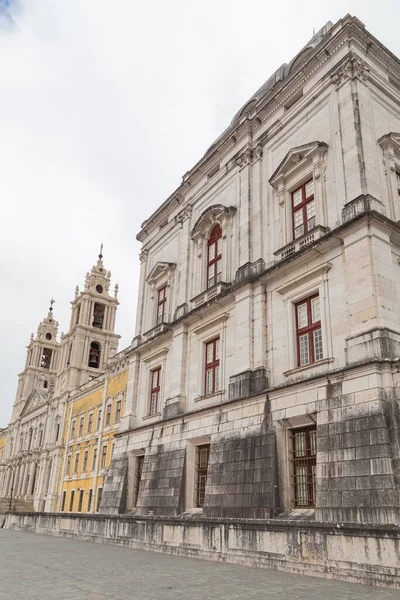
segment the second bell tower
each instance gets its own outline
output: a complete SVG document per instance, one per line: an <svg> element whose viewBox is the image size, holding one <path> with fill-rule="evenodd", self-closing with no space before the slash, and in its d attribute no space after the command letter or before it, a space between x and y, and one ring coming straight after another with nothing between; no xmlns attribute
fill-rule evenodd
<svg viewBox="0 0 400 600"><path fill-rule="evenodd" d="M80 292L77 285L75 292L75 299L71 302L72 308L70 327L68 333L61 336L62 352L61 359L62 371L60 379L60 392L67 392L80 386L103 372L103 367L107 360L117 352L119 335L114 332L116 312L118 304L118 284L115 285L113 297L109 293L111 273L104 268L102 250L102 246L97 263L86 275L84 290Z"/></svg>

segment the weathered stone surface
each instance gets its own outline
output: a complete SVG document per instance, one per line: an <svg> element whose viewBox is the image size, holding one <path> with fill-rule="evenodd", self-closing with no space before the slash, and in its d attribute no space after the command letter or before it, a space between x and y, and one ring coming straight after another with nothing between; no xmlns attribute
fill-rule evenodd
<svg viewBox="0 0 400 600"><path fill-rule="evenodd" d="M341 524L329 524L301 521L239 519L235 521L194 516L188 517L152 517L110 516L98 515L9 513L6 522L7 529L108 543L133 548L248 565L319 576L328 576L339 579L400 589L400 526L377 526Z"/></svg>

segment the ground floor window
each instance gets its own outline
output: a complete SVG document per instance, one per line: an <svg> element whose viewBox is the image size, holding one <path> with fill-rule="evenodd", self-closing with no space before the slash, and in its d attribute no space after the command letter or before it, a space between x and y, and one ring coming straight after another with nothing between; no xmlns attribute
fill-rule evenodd
<svg viewBox="0 0 400 600"><path fill-rule="evenodd" d="M75 490L71 491L69 507L69 512L72 512L73 510L74 500Z"/></svg>
<svg viewBox="0 0 400 600"><path fill-rule="evenodd" d="M141 455L136 457L135 477L134 482L134 506L138 505L137 504L139 494L140 484L142 476L144 461L144 455Z"/></svg>
<svg viewBox="0 0 400 600"><path fill-rule="evenodd" d="M66 491L63 491L62 498L61 512L64 512L65 511L66 497Z"/></svg>
<svg viewBox="0 0 400 600"><path fill-rule="evenodd" d="M316 474L316 424L304 427L296 428L291 430L291 448L292 478L293 494L295 507L300 508L313 508L315 504Z"/></svg>
<svg viewBox="0 0 400 600"><path fill-rule="evenodd" d="M101 503L102 495L102 488L98 488L97 499L97 503L96 512L99 512Z"/></svg>
<svg viewBox="0 0 400 600"><path fill-rule="evenodd" d="M195 489L196 497L196 507L203 507L204 503L207 477L207 473L209 460L210 448L210 444L205 444L196 447L196 491Z"/></svg>
<svg viewBox="0 0 400 600"><path fill-rule="evenodd" d="M79 493L78 507L77 512L82 512L83 500L84 494L84 490L80 490Z"/></svg>
<svg viewBox="0 0 400 600"><path fill-rule="evenodd" d="M92 501L93 492L93 489L91 487L88 492L88 498L87 511L88 513L91 509Z"/></svg>

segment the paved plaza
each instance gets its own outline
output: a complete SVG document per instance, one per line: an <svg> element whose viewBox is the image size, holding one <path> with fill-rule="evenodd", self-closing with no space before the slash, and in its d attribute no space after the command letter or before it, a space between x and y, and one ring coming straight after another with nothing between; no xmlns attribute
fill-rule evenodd
<svg viewBox="0 0 400 600"><path fill-rule="evenodd" d="M266 600L279 598L279 600L384 600L399 599L399 591L381 589L335 581L220 563L172 556L74 540L49 537L0 529L0 600L7 600L128 600Z"/></svg>

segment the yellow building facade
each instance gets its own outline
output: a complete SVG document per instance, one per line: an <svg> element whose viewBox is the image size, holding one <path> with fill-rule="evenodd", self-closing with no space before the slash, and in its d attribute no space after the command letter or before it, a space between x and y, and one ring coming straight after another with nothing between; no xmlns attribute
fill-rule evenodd
<svg viewBox="0 0 400 600"><path fill-rule="evenodd" d="M124 413L128 378L128 365L123 352L112 359L104 374L82 386L70 394L70 399L68 403L63 436L64 453L60 472L57 510L61 512L90 513L99 512L105 475L110 464L115 446L114 436L119 430L121 419Z"/></svg>
<svg viewBox="0 0 400 600"><path fill-rule="evenodd" d="M6 443L7 437L7 433L5 429L4 430L0 430L0 464L2 461L2 459L4 447Z"/></svg>

